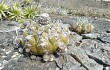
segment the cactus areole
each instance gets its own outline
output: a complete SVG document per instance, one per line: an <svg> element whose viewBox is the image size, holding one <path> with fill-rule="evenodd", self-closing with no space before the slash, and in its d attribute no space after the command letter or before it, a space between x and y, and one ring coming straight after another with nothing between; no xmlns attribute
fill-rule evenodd
<svg viewBox="0 0 110 70"><path fill-rule="evenodd" d="M30 49L30 51L38 55L43 55L48 52L48 53L52 54L55 53L58 48L58 47L67 46L69 42L69 36L70 32L68 28L69 27L64 26L64 24L62 23L54 23L53 25L53 23L46 25L39 26L37 23L30 23L32 24L28 24L25 26L26 27L21 29L21 34L20 32L21 37L20 40L23 48L28 49L26 48Z"/></svg>

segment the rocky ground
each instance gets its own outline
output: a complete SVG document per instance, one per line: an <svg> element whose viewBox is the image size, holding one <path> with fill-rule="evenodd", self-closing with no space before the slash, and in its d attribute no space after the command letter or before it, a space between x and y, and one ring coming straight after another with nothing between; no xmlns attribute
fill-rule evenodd
<svg viewBox="0 0 110 70"><path fill-rule="evenodd" d="M79 35L75 33L73 33L70 37L70 42L68 47L68 51L66 53L58 54L60 56L56 56L54 61L52 62L43 62L41 58L41 57L33 55L29 56L30 55L24 55L18 52L17 47L17 46L13 44L13 41L16 37L17 23L13 21L14 22L3 21L5 22L0 22L0 70L110 70L110 28L110 22L109 20L101 19L94 20L94 19L89 18L95 27L94 31L93 32L89 34L85 34ZM74 17L69 17L71 18L65 18L65 20L64 20L61 18L63 21L63 23L67 23L69 24L73 22Z"/></svg>

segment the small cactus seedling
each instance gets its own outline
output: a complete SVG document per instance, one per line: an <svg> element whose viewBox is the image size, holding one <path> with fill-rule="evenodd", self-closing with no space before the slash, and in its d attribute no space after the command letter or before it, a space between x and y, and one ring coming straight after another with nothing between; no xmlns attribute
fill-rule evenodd
<svg viewBox="0 0 110 70"><path fill-rule="evenodd" d="M69 36L70 32L67 26L66 28L63 23L60 23L56 24L58 23L53 24L53 23L46 25L39 26L37 23L32 23L28 25L22 30L21 36L22 35L21 41L22 47L24 47L26 49L28 48L32 52L39 55L43 55L48 52L50 54L55 53L59 46L60 47L67 46L69 41Z"/></svg>
<svg viewBox="0 0 110 70"><path fill-rule="evenodd" d="M72 30L80 34L82 34L89 33L93 31L94 27L91 23L78 22L74 23L76 24L72 24Z"/></svg>

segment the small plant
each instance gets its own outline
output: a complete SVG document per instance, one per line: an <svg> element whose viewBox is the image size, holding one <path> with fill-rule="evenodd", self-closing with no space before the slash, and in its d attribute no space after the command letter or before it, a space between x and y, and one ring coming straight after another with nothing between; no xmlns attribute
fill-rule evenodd
<svg viewBox="0 0 110 70"><path fill-rule="evenodd" d="M12 5L16 7L17 7L17 8L21 6L20 3L21 2L17 2Z"/></svg>
<svg viewBox="0 0 110 70"><path fill-rule="evenodd" d="M89 33L93 31L94 27L91 23L78 22L72 25L72 30L80 34L82 34Z"/></svg>
<svg viewBox="0 0 110 70"><path fill-rule="evenodd" d="M23 0L23 2L27 5L31 4L32 2L32 0Z"/></svg>
<svg viewBox="0 0 110 70"><path fill-rule="evenodd" d="M62 48L63 46L67 46L67 45L69 41L69 29L65 27L64 29L63 24L51 24L39 26L37 23L30 23L32 24L27 25L29 24L26 25L24 29L23 29L21 34L22 36L21 41L20 39L23 48L26 50L26 49L30 49L30 51L38 55L44 55L46 53L51 53L49 54L55 53L58 48Z"/></svg>
<svg viewBox="0 0 110 70"><path fill-rule="evenodd" d="M37 7L35 6L27 6L25 9L24 13L26 18L34 18L37 14Z"/></svg>
<svg viewBox="0 0 110 70"><path fill-rule="evenodd" d="M23 13L22 9L15 6L14 6L11 8L10 9L9 15L10 13L9 19L12 20L16 20L16 22L19 18L20 19L24 17L23 14Z"/></svg>
<svg viewBox="0 0 110 70"><path fill-rule="evenodd" d="M4 16L6 18L7 17L6 13L8 12L8 8L9 8L7 4L4 4L4 2L1 2L0 5L0 19L3 19Z"/></svg>

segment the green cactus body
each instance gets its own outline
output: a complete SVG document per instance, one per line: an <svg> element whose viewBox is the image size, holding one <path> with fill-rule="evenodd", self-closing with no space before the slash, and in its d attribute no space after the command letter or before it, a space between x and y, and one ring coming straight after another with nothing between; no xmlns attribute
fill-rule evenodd
<svg viewBox="0 0 110 70"><path fill-rule="evenodd" d="M14 6L10 8L9 17L10 20L15 19L17 22L19 18L20 19L24 17L23 14L23 12L21 8Z"/></svg>
<svg viewBox="0 0 110 70"><path fill-rule="evenodd" d="M9 6L2 1L0 4L0 18L1 20L4 16L6 18L7 17L6 12L8 12Z"/></svg>
<svg viewBox="0 0 110 70"><path fill-rule="evenodd" d="M25 30L24 28L22 34L20 35L24 35L23 36L21 40L21 43L23 47L28 48L32 51L30 52L32 52L38 55L42 55L46 53L46 52L51 53L55 53L58 47L60 47L60 43L63 43L63 45L67 46L69 42L69 35L70 33L68 28L66 27L61 27L61 26L65 25L61 23L60 25L58 24L52 24L51 22L51 24L39 26L35 23L32 24L28 26L26 26Z"/></svg>
<svg viewBox="0 0 110 70"><path fill-rule="evenodd" d="M78 23L78 21L75 25L74 23L72 27L74 29L72 30L78 33L81 34L89 33L93 31L94 27L91 23L82 23L84 22Z"/></svg>
<svg viewBox="0 0 110 70"><path fill-rule="evenodd" d="M92 24L88 24L87 27L87 32L93 32L91 31L95 28L94 27Z"/></svg>

